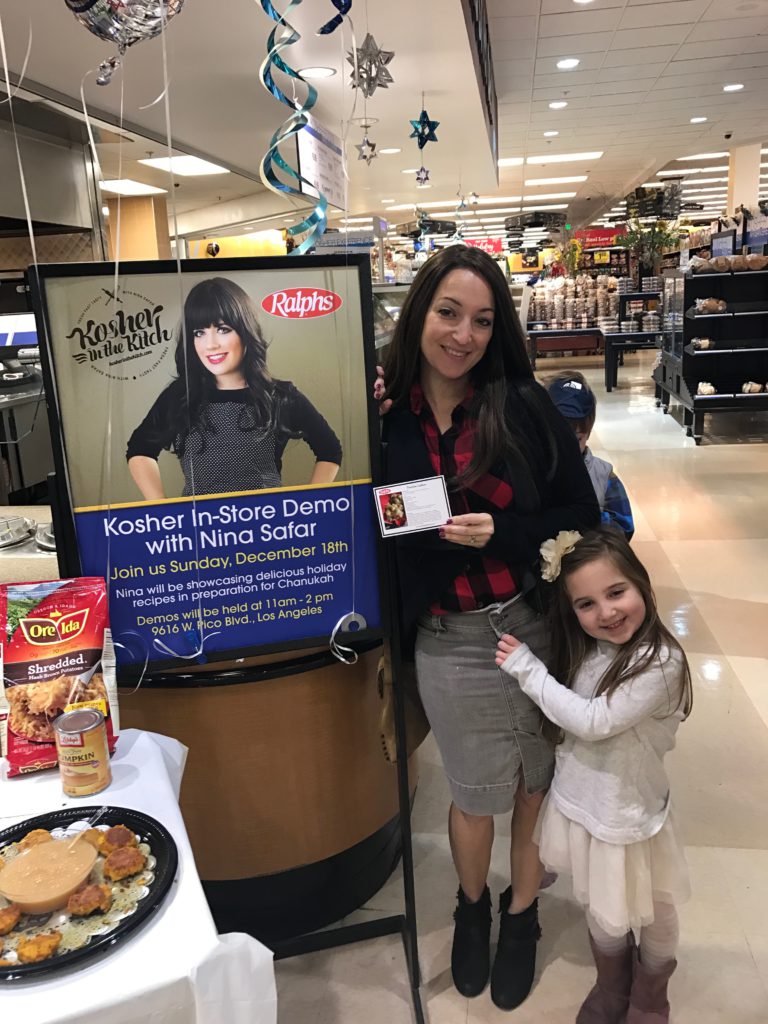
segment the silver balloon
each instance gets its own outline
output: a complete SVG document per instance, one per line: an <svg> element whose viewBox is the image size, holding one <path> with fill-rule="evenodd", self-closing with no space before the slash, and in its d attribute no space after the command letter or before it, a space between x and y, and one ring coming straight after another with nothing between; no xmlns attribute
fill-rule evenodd
<svg viewBox="0 0 768 1024"><path fill-rule="evenodd" d="M116 44L121 57L126 49L136 43L159 35L164 27L183 7L184 0L64 0L67 6L81 24L100 38ZM99 84L108 84L115 69L120 66L120 57L116 56L102 62L98 79Z"/></svg>

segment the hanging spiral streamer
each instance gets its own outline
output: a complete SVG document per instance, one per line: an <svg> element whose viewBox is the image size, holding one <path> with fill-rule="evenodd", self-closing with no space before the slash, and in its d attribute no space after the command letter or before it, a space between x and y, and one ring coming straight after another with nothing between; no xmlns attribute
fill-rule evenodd
<svg viewBox="0 0 768 1024"><path fill-rule="evenodd" d="M352 0L331 0L332 5L340 12L318 30L318 35L324 35L331 34L343 22L343 18L349 13L352 5Z"/></svg>
<svg viewBox="0 0 768 1024"><path fill-rule="evenodd" d="M307 114L317 101L317 91L281 58L281 50L299 40L301 35L287 22L287 17L303 0L290 0L284 15L280 14L269 0L261 0L262 9L285 31L277 38L278 28L273 29L268 38L268 54L261 66L259 72L262 83L278 100L291 108L294 112L273 134L267 151L261 162L260 169L261 178L266 186L275 193L305 198L300 189L279 179L273 167L273 163L288 177L314 188L314 184L292 168L280 154L279 145L299 133L308 122ZM306 234L306 238L292 250L293 254L300 255L306 252L325 231L327 223L327 199L318 189L318 198L315 208L302 222L287 229L287 234L292 237ZM303 105L296 99L289 98L275 83L272 72L272 64L294 81L302 82L307 88L307 96Z"/></svg>

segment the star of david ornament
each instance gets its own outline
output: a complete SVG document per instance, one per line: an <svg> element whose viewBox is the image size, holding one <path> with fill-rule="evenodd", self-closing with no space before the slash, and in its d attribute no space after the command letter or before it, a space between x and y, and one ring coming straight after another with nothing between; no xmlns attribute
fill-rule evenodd
<svg viewBox="0 0 768 1024"><path fill-rule="evenodd" d="M409 138L416 138L420 149L424 148L429 141L438 141L434 130L439 126L440 122L430 120L428 115L425 109L423 109L418 120L410 120L413 130Z"/></svg>
<svg viewBox="0 0 768 1024"><path fill-rule="evenodd" d="M375 151L376 147L376 143L369 140L366 133L361 143L355 146L359 153L358 160L364 160L370 166L371 161L379 155Z"/></svg>
<svg viewBox="0 0 768 1024"><path fill-rule="evenodd" d="M350 51L346 60L353 66L350 78L353 88L359 88L365 98L370 98L378 86L385 89L394 81L387 67L395 55L393 51L386 51L379 48L373 36L369 32L363 41L363 45L356 50L356 56Z"/></svg>
<svg viewBox="0 0 768 1024"><path fill-rule="evenodd" d="M416 173L416 180L418 185L425 185L429 180L429 170L422 166Z"/></svg>

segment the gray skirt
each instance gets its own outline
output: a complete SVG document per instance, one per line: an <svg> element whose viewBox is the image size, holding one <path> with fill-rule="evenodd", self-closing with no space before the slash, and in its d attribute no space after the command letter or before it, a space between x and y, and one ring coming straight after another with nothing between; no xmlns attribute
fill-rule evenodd
<svg viewBox="0 0 768 1024"><path fill-rule="evenodd" d="M527 644L542 661L547 659L549 642L547 623L519 597L475 612L423 616L419 621L416 645L416 669L419 692L443 761L455 804L465 813L477 815L501 814L512 810L521 773L527 793L545 791L551 783L554 765L554 749L541 733L541 713L535 704L523 694L516 680L495 667L496 640L506 631Z"/></svg>

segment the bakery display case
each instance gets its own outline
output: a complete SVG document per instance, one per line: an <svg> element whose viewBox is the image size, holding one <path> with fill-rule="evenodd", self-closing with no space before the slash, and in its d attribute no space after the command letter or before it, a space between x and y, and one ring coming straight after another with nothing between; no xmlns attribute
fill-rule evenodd
<svg viewBox="0 0 768 1024"><path fill-rule="evenodd" d="M702 438L705 414L762 410L768 409L768 270L741 269L743 257L734 256L728 264L732 269L722 271L680 274L665 284L665 295L671 304L666 312L661 361L653 373L657 388L657 402L666 414L671 398L683 405L685 432L699 444Z"/></svg>

